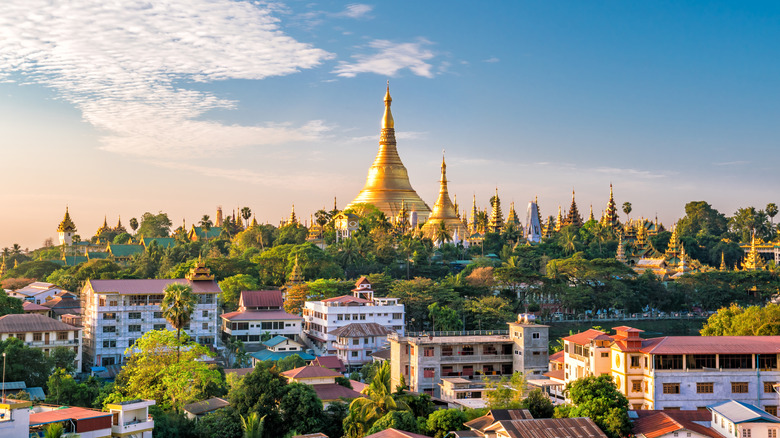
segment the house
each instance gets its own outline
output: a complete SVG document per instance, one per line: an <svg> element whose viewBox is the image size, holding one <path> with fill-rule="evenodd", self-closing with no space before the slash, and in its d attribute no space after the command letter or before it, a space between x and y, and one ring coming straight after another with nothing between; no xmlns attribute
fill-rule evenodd
<svg viewBox="0 0 780 438"><path fill-rule="evenodd" d="M166 286L173 283L190 286L197 301L191 321L184 329L193 340L200 344L215 348L217 332L217 296L222 292L213 276L203 262L199 261L183 279L147 279L87 280L82 290L81 296L84 301L83 318L85 353L85 363L89 366L104 366L120 364L124 361L125 350L146 332L152 330L175 330L164 318L160 307Z"/></svg>
<svg viewBox="0 0 780 438"><path fill-rule="evenodd" d="M632 423L632 433L638 438L723 438L720 434L710 427L712 413L708 410L640 410L631 412L637 417Z"/></svg>
<svg viewBox="0 0 780 438"><path fill-rule="evenodd" d="M553 438L568 437L589 438L606 438L606 436L590 418L564 418L556 419L550 418L548 419L510 420L502 421L498 421L485 429L485 438L527 438L531 437L538 438Z"/></svg>
<svg viewBox="0 0 780 438"><path fill-rule="evenodd" d="M8 295L23 301L28 301L37 304L41 304L51 297L52 297L59 292L65 291L66 290L51 283L43 282L38 282L36 281L22 288L9 292Z"/></svg>
<svg viewBox="0 0 780 438"><path fill-rule="evenodd" d="M227 400L217 397L213 397L206 400L201 401L188 404L183 406L183 410L187 418L191 420L194 420L207 414L229 406L231 404Z"/></svg>
<svg viewBox="0 0 780 438"><path fill-rule="evenodd" d="M76 353L74 364L77 370L81 370L82 362L82 329L78 328L39 314L27 313L29 314L10 314L0 317L0 340L5 340L14 337L25 343L28 347L40 349L47 356L55 347L63 347L71 349Z"/></svg>
<svg viewBox="0 0 780 438"><path fill-rule="evenodd" d="M353 322L366 323L374 323L403 335L405 314L404 305L399 303L397 298L380 298L374 297L374 292L369 281L365 277L361 277L357 282L352 294L327 299L320 301L306 301L303 311L303 316L305 321L304 334L307 342L320 354L324 355L335 354L339 351L336 347L337 339L332 332Z"/></svg>
<svg viewBox="0 0 780 438"><path fill-rule="evenodd" d="M3 385L4 390L0 390L0 395L5 396L10 396L12 397L20 392L24 392L28 395L30 400L37 401L35 400L41 401L45 400L46 396L42 387L27 387L25 381L18 381L10 382L6 381Z"/></svg>
<svg viewBox="0 0 780 438"><path fill-rule="evenodd" d="M319 366L324 368L328 368L341 373L346 373L346 368L344 364L341 359L337 356L319 356L313 361L311 365L315 366Z"/></svg>
<svg viewBox="0 0 780 438"><path fill-rule="evenodd" d="M315 359L315 356L305 351L302 344L283 336L276 336L261 343L264 349L250 354L252 358L252 365L254 366L260 361L270 360L274 361L294 355L298 355L306 361L311 361Z"/></svg>
<svg viewBox="0 0 780 438"><path fill-rule="evenodd" d="M334 344L339 359L344 362L348 369L356 369L367 363L372 362L371 354L375 351L387 348L387 335L394 331L384 327L376 323L351 323L331 331L330 334L338 338Z"/></svg>
<svg viewBox="0 0 780 438"><path fill-rule="evenodd" d="M711 416L711 427L721 435L725 437L761 438L765 437L770 438L777 437L780 426L780 418L746 402L734 400L728 400L708 406Z"/></svg>
<svg viewBox="0 0 780 438"><path fill-rule="evenodd" d="M61 320L64 315L81 315L81 302L75 294L67 291L61 291L40 304L49 310L47 314L50 318Z"/></svg>
<svg viewBox="0 0 780 438"><path fill-rule="evenodd" d="M48 425L54 423L59 423L63 425L65 434L76 434L81 438L99 438L112 436L112 413L97 410L78 407L70 407L39 405L34 407L29 415L29 431L27 436L40 436Z"/></svg>
<svg viewBox="0 0 780 438"><path fill-rule="evenodd" d="M361 393L336 383L336 378L344 376L339 373L329 369L316 366L304 366L280 373L287 379L289 383L302 383L312 386L317 395L323 403L323 407L327 407L328 405L337 401L350 400L363 396Z"/></svg>
<svg viewBox="0 0 780 438"><path fill-rule="evenodd" d="M23 301L23 309L25 313L30 314L37 314L47 316L50 309L46 307L34 303L30 301Z"/></svg>
<svg viewBox="0 0 780 438"><path fill-rule="evenodd" d="M222 321L221 328L223 341L230 337L240 340L246 344L260 344L262 335L269 333L273 336L283 336L293 340L300 340L303 326L303 318L284 311L283 306L282 292L278 290L264 290L260 291L242 291L239 300L239 307L237 311L226 313L220 316Z"/></svg>
<svg viewBox="0 0 780 438"><path fill-rule="evenodd" d="M29 428L30 422L29 417L30 417L32 402L7 398L0 400L0 436L7 437L26 437L30 436L30 432Z"/></svg>
<svg viewBox="0 0 780 438"><path fill-rule="evenodd" d="M389 428L384 430L377 433L365 436L364 438L432 438L428 436L400 430L393 428Z"/></svg>
<svg viewBox="0 0 780 438"><path fill-rule="evenodd" d="M112 437L122 437L153 438L154 421L151 415L149 415L149 407L155 404L155 400L146 400L136 399L113 404L108 404L104 407L112 417L111 434Z"/></svg>

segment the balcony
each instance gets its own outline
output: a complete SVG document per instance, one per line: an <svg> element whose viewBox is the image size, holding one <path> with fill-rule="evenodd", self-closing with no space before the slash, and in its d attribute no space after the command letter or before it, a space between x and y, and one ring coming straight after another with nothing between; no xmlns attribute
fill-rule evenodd
<svg viewBox="0 0 780 438"><path fill-rule="evenodd" d="M133 421L125 422L121 425L112 425L112 434L124 436L126 434L135 434L147 431L151 432L154 427L154 423L153 419L151 415L149 415L146 421Z"/></svg>
<svg viewBox="0 0 780 438"><path fill-rule="evenodd" d="M454 354L451 356L440 356L439 361L442 363L461 363L484 362L509 362L513 361L513 356L510 354L506 355L496 354L483 355L474 354L470 355L458 354Z"/></svg>

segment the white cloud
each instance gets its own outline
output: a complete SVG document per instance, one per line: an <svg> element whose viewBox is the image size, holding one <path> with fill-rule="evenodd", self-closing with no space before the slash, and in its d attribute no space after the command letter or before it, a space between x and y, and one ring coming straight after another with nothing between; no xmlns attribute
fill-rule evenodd
<svg viewBox="0 0 780 438"><path fill-rule="evenodd" d="M351 63L344 61L340 61L338 66L333 72L342 77L354 77L360 73L374 73L389 76L395 76L401 69L408 69L417 75L429 78L433 77L432 70L433 66L425 61L432 59L435 54L424 47L433 44L420 37L416 42L400 43L395 43L388 40L375 40L369 43L369 47L378 51L372 55L362 54L352 55L357 62Z"/></svg>
<svg viewBox="0 0 780 438"><path fill-rule="evenodd" d="M496 57L493 57L483 60L483 62L488 63L496 63L500 61L500 59Z"/></svg>
<svg viewBox="0 0 780 438"><path fill-rule="evenodd" d="M351 4L346 6L345 10L338 15L344 16L350 18L359 19L368 17L368 14L373 10L373 6L364 4Z"/></svg>
<svg viewBox="0 0 780 438"><path fill-rule="evenodd" d="M60 97L81 109L85 120L106 133L102 137L102 149L130 155L155 156L180 156L187 153L202 155L253 144L276 144L287 141L310 140L323 132L321 121L297 127L285 125L251 126L227 125L198 118L211 109L232 109L235 103L205 91L187 89L187 83L242 79L257 80L272 76L286 75L317 66L333 56L328 52L297 41L281 32L267 5L221 0L172 0L154 3L136 0L113 2L82 0L55 2L44 0L19 0L3 3L0 13L0 79L8 79L13 72L20 72L27 81L56 89Z"/></svg>
<svg viewBox="0 0 780 438"><path fill-rule="evenodd" d="M727 162L721 162L713 163L713 165L718 166L734 166L750 164L750 161L731 161Z"/></svg>

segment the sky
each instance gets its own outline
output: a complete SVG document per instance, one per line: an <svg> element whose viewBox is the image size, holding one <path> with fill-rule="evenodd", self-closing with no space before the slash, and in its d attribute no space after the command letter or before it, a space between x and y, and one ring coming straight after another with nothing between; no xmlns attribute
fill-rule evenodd
<svg viewBox="0 0 780 438"><path fill-rule="evenodd" d="M728 216L741 207L780 202L777 192L780 127L780 2L574 1L539 2L405 1L366 3L293 1L283 2L204 0L87 1L5 0L0 12L0 246L39 247L55 233L67 205L82 237L91 236L107 216L110 225L149 213L166 212L177 227L183 220L189 226L221 205L226 214L239 207L250 206L259 221L277 224L292 208L304 220L321 207L345 206L359 193L377 150L386 81L390 82L399 153L419 194L432 206L437 195L442 150L446 155L450 194L456 194L462 210L470 207L472 195L483 208L497 187L506 213L513 201L523 222L528 201L537 196L542 216L555 215L560 204L567 210L574 189L581 214L602 214L612 182L617 203L632 202L632 217L658 217L667 227L683 215L686 202L703 199Z"/></svg>

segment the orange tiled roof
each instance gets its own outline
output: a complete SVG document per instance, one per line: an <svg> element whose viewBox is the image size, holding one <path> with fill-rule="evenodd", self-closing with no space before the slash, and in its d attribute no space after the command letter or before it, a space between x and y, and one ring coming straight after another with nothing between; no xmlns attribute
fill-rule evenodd
<svg viewBox="0 0 780 438"><path fill-rule="evenodd" d="M580 345L584 345L589 344L591 340L600 335L604 335L607 334L599 330L591 329L587 330L564 338L563 337L564 341L568 341Z"/></svg>

